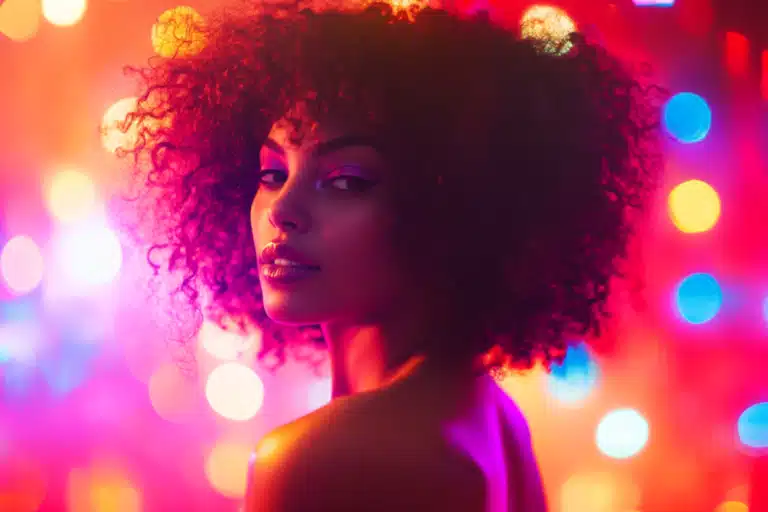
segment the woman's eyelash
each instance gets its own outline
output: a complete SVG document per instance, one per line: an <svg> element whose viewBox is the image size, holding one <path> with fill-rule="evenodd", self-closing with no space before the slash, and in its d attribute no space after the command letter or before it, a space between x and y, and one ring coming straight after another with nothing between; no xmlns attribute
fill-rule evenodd
<svg viewBox="0 0 768 512"><path fill-rule="evenodd" d="M260 185L263 185L268 187L273 186L278 186L285 182L287 177L287 173L285 171L277 169L264 169L258 172L258 181Z"/></svg>
<svg viewBox="0 0 768 512"><path fill-rule="evenodd" d="M322 186L328 188L332 188L336 190L347 192L363 192L373 187L376 183L371 180L352 175L338 175L327 178L322 181Z"/></svg>
<svg viewBox="0 0 768 512"><path fill-rule="evenodd" d="M317 182L317 188L330 189L342 192L364 192L377 185L376 181L358 176L357 173L350 173L344 174L337 170ZM257 177L258 185L270 189L276 189L283 185L287 180L287 171L279 169L263 169L258 172Z"/></svg>

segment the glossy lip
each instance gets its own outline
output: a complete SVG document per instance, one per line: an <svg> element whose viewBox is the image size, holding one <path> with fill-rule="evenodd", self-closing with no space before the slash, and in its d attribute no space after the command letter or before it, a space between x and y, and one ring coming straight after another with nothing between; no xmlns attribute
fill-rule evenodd
<svg viewBox="0 0 768 512"><path fill-rule="evenodd" d="M272 265L276 259L287 259L311 268L311 270L320 270L320 267L313 262L301 252L289 245L277 242L269 242L261 251L259 261L260 265Z"/></svg>
<svg viewBox="0 0 768 512"><path fill-rule="evenodd" d="M269 283L270 287L283 288L305 280L319 274L319 268L308 267L306 266L296 267L282 266L271 264L265 264L260 267L260 274L263 280Z"/></svg>

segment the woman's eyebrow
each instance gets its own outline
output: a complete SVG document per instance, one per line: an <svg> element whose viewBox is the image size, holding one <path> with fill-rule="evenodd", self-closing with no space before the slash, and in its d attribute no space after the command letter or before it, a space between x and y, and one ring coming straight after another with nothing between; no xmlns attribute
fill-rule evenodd
<svg viewBox="0 0 768 512"><path fill-rule="evenodd" d="M377 150L377 146L373 137L361 135L346 135L318 143L312 148L315 156L320 157L339 150L349 147L369 147ZM267 148L283 156L285 155L285 149L273 139L267 137L262 146Z"/></svg>
<svg viewBox="0 0 768 512"><path fill-rule="evenodd" d="M286 155L283 147L278 143L274 139L268 138L263 142L262 146L274 151L282 156Z"/></svg>
<svg viewBox="0 0 768 512"><path fill-rule="evenodd" d="M377 145L374 138L372 137L361 135L346 135L318 143L313 150L315 155L319 157L349 147L369 147L373 149L377 149Z"/></svg>

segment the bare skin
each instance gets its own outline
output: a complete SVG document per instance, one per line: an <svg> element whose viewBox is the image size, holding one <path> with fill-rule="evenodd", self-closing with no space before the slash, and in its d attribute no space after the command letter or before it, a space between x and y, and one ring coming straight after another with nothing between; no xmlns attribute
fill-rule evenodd
<svg viewBox="0 0 768 512"><path fill-rule="evenodd" d="M254 457L246 511L392 510L498 511L544 512L546 503L525 420L509 398L487 376L463 381L439 375L440 371L424 361L416 363L395 381L381 388L335 400L325 407L275 431L261 442Z"/></svg>
<svg viewBox="0 0 768 512"><path fill-rule="evenodd" d="M272 267L270 257L260 262L265 310L273 320L288 324L321 324L329 350L334 398L328 406L276 430L262 440L254 456L246 503L248 512L375 510L508 511L543 512L546 506L525 420L511 401L488 376L476 377L469 368L447 370L417 349L421 340L434 335L439 316L432 308L428 293L408 279L391 245L392 214L389 200L391 176L383 158L354 125L326 123L311 128L297 146L286 123L276 123L261 153L261 186L252 206L252 223L257 253L272 242L290 246L294 256L313 267L294 279L281 279L285 269Z"/></svg>

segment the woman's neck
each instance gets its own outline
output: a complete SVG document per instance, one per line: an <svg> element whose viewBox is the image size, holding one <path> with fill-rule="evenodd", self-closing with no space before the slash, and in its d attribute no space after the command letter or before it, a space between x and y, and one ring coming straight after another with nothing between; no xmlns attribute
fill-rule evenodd
<svg viewBox="0 0 768 512"><path fill-rule="evenodd" d="M387 328L382 325L346 325L339 323L332 323L323 326L323 333L329 348L331 364L332 396L336 398L383 387L410 374L424 359L424 355L416 348L420 346L420 330L391 327Z"/></svg>

